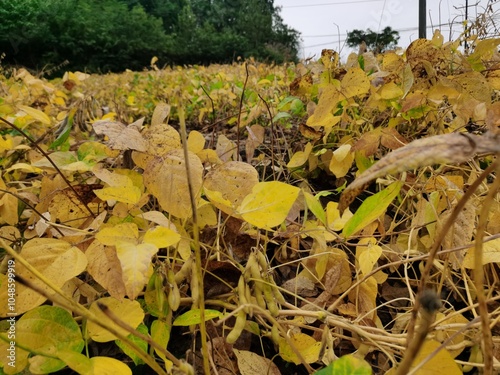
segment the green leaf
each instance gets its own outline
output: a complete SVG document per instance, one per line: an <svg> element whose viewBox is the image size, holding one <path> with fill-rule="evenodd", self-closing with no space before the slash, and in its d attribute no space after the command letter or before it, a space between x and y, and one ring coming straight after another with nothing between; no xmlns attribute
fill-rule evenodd
<svg viewBox="0 0 500 375"><path fill-rule="evenodd" d="M56 357L59 350L68 350L79 352L83 349L84 343L80 329L78 325L69 312L62 308L54 306L39 306L25 313L19 320L16 325L16 343L23 347L38 353L46 353ZM30 360L30 371L33 373L50 373L55 372L67 366L63 361L39 354L34 356Z"/></svg>
<svg viewBox="0 0 500 375"><path fill-rule="evenodd" d="M385 212L387 208L394 198L398 195L402 185L401 180L393 183L383 190L368 198L364 201L352 217L346 223L342 232L343 236L347 238L362 229L375 220Z"/></svg>
<svg viewBox="0 0 500 375"><path fill-rule="evenodd" d="M169 342L171 333L171 329L172 325L163 321L158 319L153 322L151 326L151 338L157 343L166 348ZM156 354L166 362L168 361L164 354L155 348Z"/></svg>
<svg viewBox="0 0 500 375"><path fill-rule="evenodd" d="M135 365L143 364L144 362L138 355L135 351L131 349L128 345L120 340L115 340L115 342L120 349L128 356L132 359ZM146 353L148 349L148 345L146 341L132 334L127 336L129 340L137 345L141 349ZM148 328L142 323L135 329L146 336L148 333Z"/></svg>
<svg viewBox="0 0 500 375"><path fill-rule="evenodd" d="M303 192L306 202L307 206L312 213L325 225L326 225L326 215L324 210L318 198L317 198L311 194L306 192Z"/></svg>
<svg viewBox="0 0 500 375"><path fill-rule="evenodd" d="M55 140L49 147L49 150L54 150L65 143L66 143L72 130L74 121L74 116L76 112L76 109L72 109L68 114L63 120L56 133L59 132L59 134Z"/></svg>
<svg viewBox="0 0 500 375"><path fill-rule="evenodd" d="M179 316L174 320L173 325L176 326L189 326L199 324L201 323L200 309L193 309ZM205 321L207 321L222 316L223 314L217 310L205 309Z"/></svg>
<svg viewBox="0 0 500 375"><path fill-rule="evenodd" d="M371 366L364 360L356 357L352 355L346 355L329 364L328 366L314 373L316 375L371 375L372 371Z"/></svg>
<svg viewBox="0 0 500 375"><path fill-rule="evenodd" d="M280 120L285 118L289 118L293 116L292 115L286 112L279 112L274 116L273 121L276 122Z"/></svg>

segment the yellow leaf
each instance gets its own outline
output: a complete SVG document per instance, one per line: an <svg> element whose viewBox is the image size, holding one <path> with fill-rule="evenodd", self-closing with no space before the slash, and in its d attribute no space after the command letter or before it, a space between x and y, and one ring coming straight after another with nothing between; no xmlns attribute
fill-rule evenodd
<svg viewBox="0 0 500 375"><path fill-rule="evenodd" d="M290 161L288 162L287 167L290 168L295 168L300 167L306 163L308 159L313 147L311 143L309 141L305 147L304 151L298 151L294 153Z"/></svg>
<svg viewBox="0 0 500 375"><path fill-rule="evenodd" d="M390 81L382 86L379 91L379 93L382 99L388 100L393 99L400 98L403 96L403 92L401 88L392 81Z"/></svg>
<svg viewBox="0 0 500 375"><path fill-rule="evenodd" d="M105 297L91 303L90 311L96 315L97 319L108 327L112 328L124 335L128 336L129 332L120 327L101 311L97 303L103 304L122 321L136 329L143 320L145 315L138 301L133 301L129 299L118 300L111 297ZM118 339L115 335L111 333L107 330L96 324L91 321L87 321L87 330L90 338L97 342L108 342Z"/></svg>
<svg viewBox="0 0 500 375"><path fill-rule="evenodd" d="M68 349L57 350L57 357L62 361L70 368L74 371L81 375L94 375L92 363L90 359L84 355L75 351Z"/></svg>
<svg viewBox="0 0 500 375"><path fill-rule="evenodd" d="M61 287L65 282L78 275L85 270L87 263L85 256L78 248L71 246L68 242L55 239L41 238L37 238L26 242L21 251L20 255L24 258L37 270L58 287ZM36 307L46 301L45 297L17 282L16 287L16 298L15 313L21 314ZM53 291L48 286L38 279L20 263L16 262L16 274L32 283L49 295L53 295ZM3 302L8 300L7 282L0 284L0 298ZM0 305L0 316L5 317L9 311L7 309L9 306L5 303Z"/></svg>
<svg viewBox="0 0 500 375"><path fill-rule="evenodd" d="M187 144L188 150L196 154L204 149L205 143L206 141L204 135L199 132L194 130L189 133Z"/></svg>
<svg viewBox="0 0 500 375"><path fill-rule="evenodd" d="M277 181L270 182L261 182L254 186L250 195L246 196L239 208L238 211L245 221L260 228L269 229L280 224L284 221L293 205L300 191L299 188Z"/></svg>
<svg viewBox="0 0 500 375"><path fill-rule="evenodd" d="M144 172L144 183L148 191L157 198L162 209L181 219L186 219L192 216L191 198L190 198L186 167L183 150L181 149L176 149L168 152L162 157L157 157L148 164ZM198 200L201 192L202 184L202 177L204 169L200 159L193 153L189 151L189 165L193 190L196 195L195 199Z"/></svg>
<svg viewBox="0 0 500 375"><path fill-rule="evenodd" d="M482 243L483 261L483 265L490 263L500 263L500 238L499 238L486 242ZM463 266L470 269L474 268L475 256L475 248L471 246L468 250L463 262Z"/></svg>
<svg viewBox="0 0 500 375"><path fill-rule="evenodd" d="M136 101L135 98L136 100L135 96L131 95L130 94L127 98L126 104L130 106L134 105Z"/></svg>
<svg viewBox="0 0 500 375"><path fill-rule="evenodd" d="M333 109L337 107L337 105L340 100L340 95L338 90L334 85L329 85L324 89L319 98L319 102L314 111L314 114L308 118L307 123L308 126L317 127L322 126L327 127L331 129L336 123L340 122L340 116L334 117L332 113Z"/></svg>
<svg viewBox="0 0 500 375"><path fill-rule="evenodd" d="M351 150L351 145L347 144L341 146L333 152L333 156L331 159L329 166L330 171L338 178L344 177L347 173L351 167L354 160L354 154Z"/></svg>
<svg viewBox="0 0 500 375"><path fill-rule="evenodd" d="M93 374L112 375L132 375L132 371L129 366L128 366L123 362L111 357L96 356L96 357L89 358L93 365L93 370L94 370Z"/></svg>
<svg viewBox="0 0 500 375"><path fill-rule="evenodd" d="M443 342L449 338L451 338L449 343L446 345L453 346L458 346L463 343L466 338L465 334L461 331L459 325L464 326L470 322L461 314L453 311L446 316L442 313L438 312L436 316L436 340ZM466 347L460 347L454 350L449 350L450 355L455 359Z"/></svg>
<svg viewBox="0 0 500 375"><path fill-rule="evenodd" d="M291 335L289 338L290 342L297 350L301 355L306 363L313 363L318 360L322 345L310 336L303 333L297 333ZM302 363L299 357L295 353L290 344L283 338L279 338L279 353L283 360L297 364L297 365Z"/></svg>
<svg viewBox="0 0 500 375"><path fill-rule="evenodd" d="M141 197L141 193L140 189L134 186L130 186L128 187L109 187L98 190L93 190L97 197L104 201L114 201L126 203L130 204L134 204L138 202Z"/></svg>
<svg viewBox="0 0 500 375"><path fill-rule="evenodd" d="M31 357L31 352L24 350L19 347L15 347L15 354L14 361L10 354L12 350L10 340L3 341L5 340L0 339L0 364L3 368L2 369L4 374L9 375L13 375L23 373L23 370L28 366L29 362L29 357ZM8 284L8 278L5 274L0 274L0 283L4 284ZM2 329L2 335L6 340L8 337L8 333L5 331L8 329L8 325L6 328ZM7 301L6 299L2 299L3 301ZM4 306L8 304L4 302ZM25 370L24 373L28 373Z"/></svg>
<svg viewBox="0 0 500 375"><path fill-rule="evenodd" d="M8 136L10 135L5 135L6 139L3 138L3 136L0 136L0 153L2 153L5 151L7 151L13 148L14 145L12 137Z"/></svg>
<svg viewBox="0 0 500 375"><path fill-rule="evenodd" d="M346 223L353 215L349 209L345 210L341 216L338 207L338 202L328 202L326 209L326 213L327 221L328 228L334 231L341 231Z"/></svg>
<svg viewBox="0 0 500 375"><path fill-rule="evenodd" d="M203 163L208 163L214 165L218 165L222 163L222 162L219 158L215 150L209 149L204 149L197 153L197 155Z"/></svg>
<svg viewBox="0 0 500 375"><path fill-rule="evenodd" d="M43 172L43 169L37 167L33 165L25 163L17 163L5 170L8 172L15 170L20 170L26 173L34 173L39 174Z"/></svg>
<svg viewBox="0 0 500 375"><path fill-rule="evenodd" d="M165 248L174 245L180 241L180 235L174 231L170 229L166 228L162 226L157 226L150 229L144 234L143 242L148 243L153 243L156 247L161 248Z"/></svg>
<svg viewBox="0 0 500 375"><path fill-rule="evenodd" d="M223 194L219 191L214 191L204 188L204 192L206 196L213 205L223 212L234 217L235 215L239 216L236 211L231 202L223 197Z"/></svg>
<svg viewBox="0 0 500 375"><path fill-rule="evenodd" d="M19 105L18 108L36 120L46 125L50 125L51 123L50 118L43 112L39 110L23 105Z"/></svg>
<svg viewBox="0 0 500 375"><path fill-rule="evenodd" d="M115 246L118 241L124 242L136 243L139 236L138 229L137 225L133 223L122 223L111 227L106 227L102 229L97 233L95 237L103 244L109 246Z"/></svg>
<svg viewBox="0 0 500 375"><path fill-rule="evenodd" d="M0 190L0 224L5 224L14 225L18 223L19 216L18 215L18 199L14 195L6 193ZM7 189L2 179L0 177L0 189L9 191L10 192L15 193L18 191L14 188Z"/></svg>
<svg viewBox="0 0 500 375"><path fill-rule="evenodd" d="M151 259L158 251L158 247L151 243L142 243L137 245L131 242L119 241L115 245L118 258L120 262L122 270L122 276L125 286L127 296L131 299L135 299L142 291L150 276L148 272L151 265Z"/></svg>
<svg viewBox="0 0 500 375"><path fill-rule="evenodd" d="M201 198L199 204L197 208L198 218L198 223L200 228L204 228L206 226L210 226L218 224L216 213L212 204L211 203Z"/></svg>
<svg viewBox="0 0 500 375"><path fill-rule="evenodd" d="M362 96L368 93L370 89L370 81L367 76L366 72L359 68L350 68L347 72L342 80L341 85L341 91L346 98L350 98L354 96Z"/></svg>
<svg viewBox="0 0 500 375"><path fill-rule="evenodd" d="M172 150L180 149L181 145L180 136L177 130L171 126L166 124L161 124L147 128L141 133L146 143L146 153L133 152L132 157L135 163L141 168L145 169L148 163L152 161L157 156L162 156Z"/></svg>
<svg viewBox="0 0 500 375"><path fill-rule="evenodd" d="M371 237L366 237L361 239L360 239L356 247L356 258L358 262L359 268L362 274L365 275L372 271L373 267L377 262L382 254L382 248L376 244L377 242L375 238Z"/></svg>
<svg viewBox="0 0 500 375"><path fill-rule="evenodd" d="M446 349L441 349L434 355L435 350L440 346L440 343L434 340L426 340L421 349L415 358L411 367L411 369L415 368L420 363L424 361L427 357L431 356L431 359L424 364L421 368L414 373L416 375L439 375L443 374L452 375L461 375L463 374L459 367L450 354Z"/></svg>
<svg viewBox="0 0 500 375"><path fill-rule="evenodd" d="M109 185L114 187L118 187L120 186L125 187L134 186L132 179L125 175L121 173L114 173L107 170L98 165L94 167L92 171L97 178Z"/></svg>

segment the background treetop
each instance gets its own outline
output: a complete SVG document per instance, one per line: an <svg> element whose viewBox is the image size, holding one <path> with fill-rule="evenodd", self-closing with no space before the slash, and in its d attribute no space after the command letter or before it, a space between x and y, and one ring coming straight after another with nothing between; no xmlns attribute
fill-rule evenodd
<svg viewBox="0 0 500 375"><path fill-rule="evenodd" d="M369 50L375 53L381 53L389 49L395 48L399 40L399 33L390 27L386 27L379 33L375 32L369 29L365 31L359 30L356 29L352 31L347 33L347 37L346 44L350 47L356 48L364 42Z"/></svg>
<svg viewBox="0 0 500 375"><path fill-rule="evenodd" d="M158 56L162 62L169 64L203 64L232 62L239 57L279 63L297 60L299 35L297 31L285 25L273 0L210 0L68 0L63 2L34 0L10 0L5 2L0 10L0 16L3 21L0 27L0 50L6 54L4 62L19 65L38 70L51 68L65 62L67 70L83 70L91 72L122 71L126 69L139 70L148 65L152 56Z"/></svg>

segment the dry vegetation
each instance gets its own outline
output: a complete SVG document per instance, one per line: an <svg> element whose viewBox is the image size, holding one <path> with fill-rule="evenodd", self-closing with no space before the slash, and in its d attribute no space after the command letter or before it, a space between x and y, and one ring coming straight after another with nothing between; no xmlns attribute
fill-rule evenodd
<svg viewBox="0 0 500 375"><path fill-rule="evenodd" d="M98 374L102 367L120 374L154 372L239 374L344 373L438 373L454 374L499 371L498 293L500 250L500 202L498 191L500 56L497 51L500 39L469 37L469 52L461 53L460 40L446 44L438 31L431 40L417 40L403 53L351 55L343 66L334 51L325 51L319 61L295 66L270 66L251 61L232 65L159 69L153 63L149 72L88 76L81 73L66 73L62 79L48 81L34 77L25 70L4 71L0 82L0 166L0 245L2 249L1 300L9 302L0 307L1 357L4 372L54 373L66 367L83 374ZM13 361L8 352L13 339L16 345Z"/></svg>

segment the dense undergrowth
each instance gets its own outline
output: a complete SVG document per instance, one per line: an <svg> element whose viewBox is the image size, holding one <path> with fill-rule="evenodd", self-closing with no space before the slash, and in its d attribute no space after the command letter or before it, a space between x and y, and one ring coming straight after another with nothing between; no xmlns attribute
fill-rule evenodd
<svg viewBox="0 0 500 375"><path fill-rule="evenodd" d="M74 72L52 81L37 78L23 69L2 72L0 84L0 190L0 244L2 257L0 320L2 373L51 373L68 368L81 374L151 372L242 374L267 373L397 373L407 366L414 373L460 373L497 369L499 300L496 291L500 254L497 164L500 73L499 39L474 40L470 53L462 53L458 42L444 43L438 31L431 40L415 40L405 52L353 55L342 65L336 52L325 50L319 61L277 67L249 61L240 64L158 70L153 61L150 71L95 76Z"/></svg>

